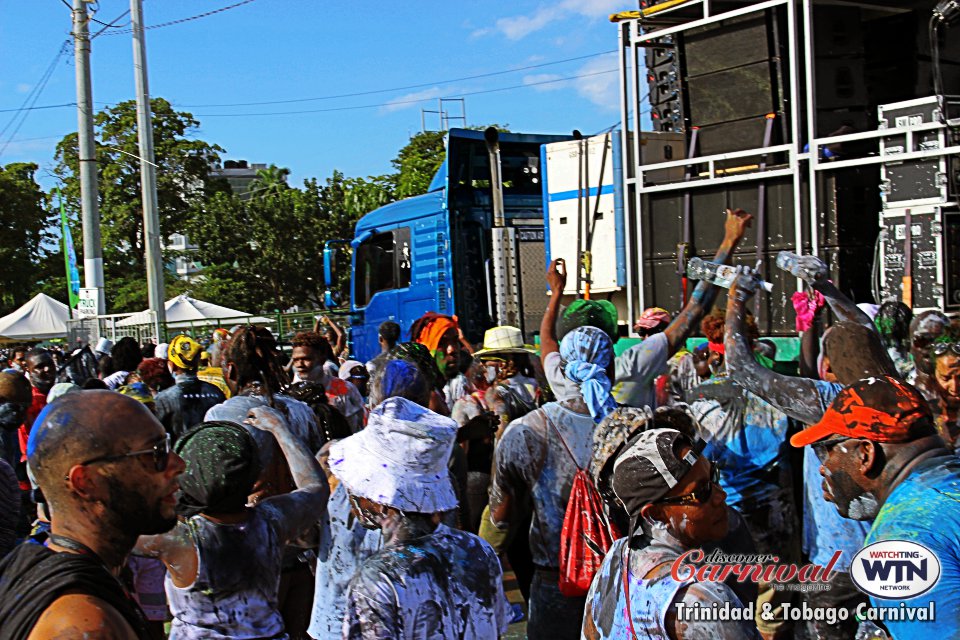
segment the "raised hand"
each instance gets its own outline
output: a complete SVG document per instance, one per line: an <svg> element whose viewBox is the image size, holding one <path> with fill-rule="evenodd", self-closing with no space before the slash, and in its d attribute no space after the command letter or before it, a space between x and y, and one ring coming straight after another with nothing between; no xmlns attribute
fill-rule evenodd
<svg viewBox="0 0 960 640"><path fill-rule="evenodd" d="M735 210L726 209L725 232L725 241L736 243L740 241L745 234L746 230L750 227L753 216L739 208Z"/></svg>
<svg viewBox="0 0 960 640"><path fill-rule="evenodd" d="M801 279L810 286L815 288L818 286L827 282L829 278L828 266L820 259L817 256L811 255L800 256L798 260L788 271L792 275Z"/></svg>
<svg viewBox="0 0 960 640"><path fill-rule="evenodd" d="M552 292L559 295L563 293L566 284L567 274L565 262L562 258L552 260L548 267L546 277L547 282ZM562 266L562 272L560 268Z"/></svg>

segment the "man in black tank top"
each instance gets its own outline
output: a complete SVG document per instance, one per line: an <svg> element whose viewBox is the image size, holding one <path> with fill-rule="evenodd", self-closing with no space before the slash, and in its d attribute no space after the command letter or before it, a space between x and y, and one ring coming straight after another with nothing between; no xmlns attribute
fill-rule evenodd
<svg viewBox="0 0 960 640"><path fill-rule="evenodd" d="M140 402L110 391L85 391L69 394L48 405L35 422L27 449L28 461L52 514L49 547L26 543L14 550L0 565L0 638L19 640L37 640L56 637L105 637L126 639L149 638L143 613L115 576L140 535L167 532L175 523L175 495L184 463L170 448L169 439L161 424Z"/></svg>

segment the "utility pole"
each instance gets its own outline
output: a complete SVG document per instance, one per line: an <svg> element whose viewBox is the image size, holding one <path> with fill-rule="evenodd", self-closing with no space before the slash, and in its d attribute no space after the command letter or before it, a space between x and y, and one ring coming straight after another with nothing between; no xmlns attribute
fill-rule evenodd
<svg viewBox="0 0 960 640"><path fill-rule="evenodd" d="M73 32L75 48L75 68L78 122L78 151L81 194L82 230L84 257L84 288L97 289L97 315L105 314L104 278L98 202L98 172L93 125L93 113L90 62L91 47L88 26L88 18L85 0L73 0Z"/></svg>
<svg viewBox="0 0 960 640"><path fill-rule="evenodd" d="M155 334L158 342L164 342L165 338L160 329L166 325L165 310L164 272L160 234L150 98L147 74L146 51L142 6L142 0L131 0L131 13L136 90L138 134L141 169L141 186L144 227L145 260L146 266L149 303L154 322Z"/></svg>

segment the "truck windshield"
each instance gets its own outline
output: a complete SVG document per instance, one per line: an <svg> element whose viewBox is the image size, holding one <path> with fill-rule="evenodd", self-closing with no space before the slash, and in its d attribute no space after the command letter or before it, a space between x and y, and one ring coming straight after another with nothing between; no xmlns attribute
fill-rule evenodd
<svg viewBox="0 0 960 640"><path fill-rule="evenodd" d="M356 251L356 268L354 276L354 305L358 308L365 307L375 293L382 291L409 287L410 281L410 229L406 227L386 232L377 233L361 244Z"/></svg>

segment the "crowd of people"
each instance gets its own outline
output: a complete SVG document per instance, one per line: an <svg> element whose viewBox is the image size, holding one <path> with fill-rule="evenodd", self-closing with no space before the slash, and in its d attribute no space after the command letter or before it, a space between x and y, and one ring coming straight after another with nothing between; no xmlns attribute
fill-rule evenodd
<svg viewBox="0 0 960 640"><path fill-rule="evenodd" d="M477 346L464 339L456 317L428 312L404 334L394 321L380 325L381 353L366 363L353 359L344 330L328 319L284 345L265 327L241 326L201 338L178 334L165 344L102 340L73 350L13 348L2 354L0 378L0 637L13 639L82 638L396 639L501 637L522 620L529 639L819 639L960 637L960 461L954 453L960 434L960 323L932 310L917 315L900 302L858 306L834 286L821 259L804 255L789 271L807 286L793 299L801 340L797 365L778 359L774 342L761 339L747 304L759 288L757 274L742 267L722 309L713 309L720 288L701 281L676 316L660 308L645 309L632 328L643 340L620 349L625 326L609 301L585 299L561 306L567 271L561 261L552 262L545 277L552 294L539 329L539 350L527 345L518 327L492 327ZM861 592L852 576L851 560L865 545L886 540L914 541L936 554L942 569L939 581L914 603L935 604L936 622L899 619L900 603ZM779 565L816 565L826 588L803 590L797 580L712 578L676 567L696 549L706 557L764 558ZM728 210L717 262L728 264L751 222L749 213ZM726 608L751 612L731 619L687 614ZM508 601L508 579L523 597ZM834 615L790 616L791 609Z"/></svg>

